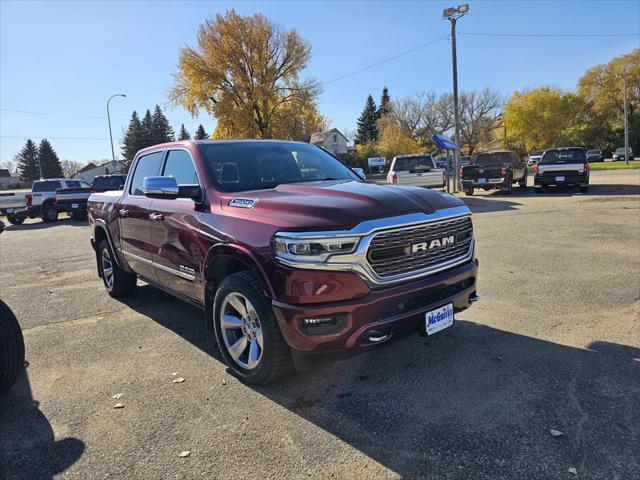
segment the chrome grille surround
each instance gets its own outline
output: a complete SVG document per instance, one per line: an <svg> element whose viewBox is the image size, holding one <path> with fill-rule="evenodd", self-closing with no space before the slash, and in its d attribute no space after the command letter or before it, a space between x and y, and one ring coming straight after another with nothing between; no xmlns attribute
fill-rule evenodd
<svg viewBox="0 0 640 480"><path fill-rule="evenodd" d="M416 269L399 272L385 272L381 276L368 260L369 247L376 236L389 233L402 235L405 231L418 228L428 228L450 220L458 221L468 219L470 224L471 212L467 206L458 206L439 210L431 214L417 213L371 220L366 221L349 230L317 232L278 232L276 236L295 239L305 239L324 238L334 236L354 236L361 237L354 252L347 254L332 255L325 262L302 261L292 261L276 258L278 262L291 267L307 269L331 271L348 271L357 273L365 282L373 288L401 283L425 277L467 262L473 258L474 244L472 232L466 246L466 251L462 252L460 247L460 255L444 258L439 258L436 263L425 264Z"/></svg>

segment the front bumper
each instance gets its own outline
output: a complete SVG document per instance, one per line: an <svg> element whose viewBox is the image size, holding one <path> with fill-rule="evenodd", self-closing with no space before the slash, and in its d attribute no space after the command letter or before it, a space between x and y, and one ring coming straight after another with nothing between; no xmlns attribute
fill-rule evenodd
<svg viewBox="0 0 640 480"><path fill-rule="evenodd" d="M366 296L352 300L318 304L295 305L273 300L273 307L284 338L290 347L297 368L304 369L313 364L336 360L367 351L377 346L419 331L424 321L424 313L452 302L455 311L461 311L469 307L476 297L476 282L478 271L478 262L474 259L466 263L428 278L380 290L371 290ZM302 320L306 318L323 318L340 316L343 320L338 331L315 335L307 326L307 332L303 331ZM383 332L387 338L379 343L368 341L370 331Z"/></svg>

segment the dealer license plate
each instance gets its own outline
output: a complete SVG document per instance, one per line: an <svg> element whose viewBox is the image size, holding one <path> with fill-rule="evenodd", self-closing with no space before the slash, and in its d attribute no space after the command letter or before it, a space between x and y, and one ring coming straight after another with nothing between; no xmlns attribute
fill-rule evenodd
<svg viewBox="0 0 640 480"><path fill-rule="evenodd" d="M557 182L561 182L565 181L565 176L556 176L555 179Z"/></svg>
<svg viewBox="0 0 640 480"><path fill-rule="evenodd" d="M76 203L72 203L71 206L72 209L76 209L78 208L78 204Z"/></svg>
<svg viewBox="0 0 640 480"><path fill-rule="evenodd" d="M453 303L448 304L435 310L425 313L426 330L427 334L431 335L453 325L454 319Z"/></svg>
<svg viewBox="0 0 640 480"><path fill-rule="evenodd" d="M8 214L12 214L14 211L14 209L13 208L9 208L6 210Z"/></svg>
<svg viewBox="0 0 640 480"><path fill-rule="evenodd" d="M484 183L486 183L486 178L478 178L477 182L481 184Z"/></svg>

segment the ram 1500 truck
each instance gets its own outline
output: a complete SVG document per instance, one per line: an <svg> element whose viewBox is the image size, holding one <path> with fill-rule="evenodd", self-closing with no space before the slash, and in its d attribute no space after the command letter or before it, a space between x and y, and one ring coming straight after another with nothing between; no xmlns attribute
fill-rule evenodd
<svg viewBox="0 0 640 480"><path fill-rule="evenodd" d="M527 163L521 160L516 153L509 151L496 151L494 152L484 152L477 155L473 165L463 166L460 170L460 175L464 193L468 196L473 195L475 188L481 188L485 190L495 189L499 189L505 194L511 193L513 183L517 182L521 188L526 188L528 172L527 167Z"/></svg>
<svg viewBox="0 0 640 480"><path fill-rule="evenodd" d="M579 187L581 192L586 193L588 189L590 166L583 148L579 147L565 147L546 150L539 163L534 166L534 192L539 193L550 186L562 187L563 186L575 186Z"/></svg>
<svg viewBox="0 0 640 480"><path fill-rule="evenodd" d="M476 299L477 264L470 210L459 199L422 188L364 183L352 170L325 151L310 144L279 141L204 141L172 142L143 149L135 156L123 190L91 195L87 204L99 276L110 296L119 297L133 292L138 278L203 309L209 339L216 342L225 361L237 376L251 383L265 383L287 372L292 365L302 370L315 363L335 360L372 349L415 332L428 336L452 325L454 314L469 307Z"/></svg>

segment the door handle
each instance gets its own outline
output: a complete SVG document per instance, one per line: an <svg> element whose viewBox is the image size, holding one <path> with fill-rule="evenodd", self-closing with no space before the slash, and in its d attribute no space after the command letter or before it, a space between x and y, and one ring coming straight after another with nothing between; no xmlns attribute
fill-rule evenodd
<svg viewBox="0 0 640 480"><path fill-rule="evenodd" d="M129 210L125 209L121 209L117 211L120 217L128 217L129 215Z"/></svg>
<svg viewBox="0 0 640 480"><path fill-rule="evenodd" d="M152 221L162 221L164 218L165 217L161 214L157 213L154 213L149 215L149 219Z"/></svg>

